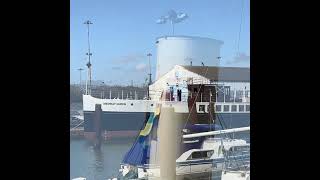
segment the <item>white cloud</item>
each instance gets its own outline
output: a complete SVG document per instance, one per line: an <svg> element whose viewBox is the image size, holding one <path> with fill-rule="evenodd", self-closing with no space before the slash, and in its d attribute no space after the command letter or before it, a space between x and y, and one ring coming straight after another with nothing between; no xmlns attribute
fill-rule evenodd
<svg viewBox="0 0 320 180"><path fill-rule="evenodd" d="M250 65L250 56L245 53L241 53L237 54L236 56L234 56L232 60L228 61L227 60L227 64L238 65Z"/></svg>
<svg viewBox="0 0 320 180"><path fill-rule="evenodd" d="M141 64L137 64L135 67L136 70L138 71L142 71L146 70L147 66L145 63L139 63Z"/></svg>
<svg viewBox="0 0 320 180"><path fill-rule="evenodd" d="M141 54L130 54L128 55L122 56L115 59L113 61L117 63L124 64L130 63L132 62L136 62L146 57Z"/></svg>

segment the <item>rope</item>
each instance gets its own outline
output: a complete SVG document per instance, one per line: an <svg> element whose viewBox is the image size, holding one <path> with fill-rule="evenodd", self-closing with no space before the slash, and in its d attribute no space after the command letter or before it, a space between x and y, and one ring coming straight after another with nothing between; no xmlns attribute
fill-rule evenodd
<svg viewBox="0 0 320 180"><path fill-rule="evenodd" d="M243 14L244 4L244 0L242 2L241 15L240 24L238 36L237 49L238 54L240 54L239 51L240 43L241 31L243 18Z"/></svg>
<svg viewBox="0 0 320 180"><path fill-rule="evenodd" d="M76 128L85 122L83 121L74 127L69 130L72 130Z"/></svg>

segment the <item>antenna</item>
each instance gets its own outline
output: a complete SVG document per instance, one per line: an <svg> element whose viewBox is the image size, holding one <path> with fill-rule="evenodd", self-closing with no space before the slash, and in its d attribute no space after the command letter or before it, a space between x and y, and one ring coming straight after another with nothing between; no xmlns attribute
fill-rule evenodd
<svg viewBox="0 0 320 180"><path fill-rule="evenodd" d="M86 92L87 96L89 94L91 94L91 65L92 67L90 56L91 58L92 53L90 51L90 36L89 38L90 34L89 29L90 29L90 25L93 24L90 20L88 20L83 23L87 25L88 44L88 52L86 54L88 57L88 63L86 64L88 68L88 77L87 81L89 78L89 88L88 86L88 82L86 82Z"/></svg>

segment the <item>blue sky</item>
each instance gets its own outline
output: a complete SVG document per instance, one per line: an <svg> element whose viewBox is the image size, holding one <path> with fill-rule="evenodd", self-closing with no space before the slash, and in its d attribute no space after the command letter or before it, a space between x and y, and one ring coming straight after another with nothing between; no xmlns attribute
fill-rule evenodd
<svg viewBox="0 0 320 180"><path fill-rule="evenodd" d="M148 65L147 53L152 53L152 70L155 75L156 51L155 41L157 37L171 34L171 26L168 24L156 24L156 20L167 13L171 8L177 12L183 12L188 14L189 18L182 22L175 25L175 35L183 35L207 37L222 40L224 43L221 49L222 62L221 65L226 66L249 66L250 52L250 0L244 0L149 0L71 0L70 21L70 83L79 83L79 73L78 68L82 68L86 69L87 58L85 54L87 51L87 30L83 22L89 19L93 22L90 31L91 50L93 54L92 59L92 78L95 80L102 80L109 84L130 84L132 80L136 84L140 84L144 82L148 72L147 63ZM242 2L244 5L242 23L240 36L239 49L237 44L240 27ZM82 79L85 79L86 71L82 71Z"/></svg>

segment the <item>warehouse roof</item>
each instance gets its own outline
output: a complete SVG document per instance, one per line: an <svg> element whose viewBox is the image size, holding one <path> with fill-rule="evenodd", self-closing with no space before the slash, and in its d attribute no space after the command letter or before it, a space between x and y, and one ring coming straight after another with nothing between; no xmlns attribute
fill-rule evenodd
<svg viewBox="0 0 320 180"><path fill-rule="evenodd" d="M181 66L184 68L189 71L193 72L207 78L211 80L217 81L236 82L249 82L250 80L250 68L244 67L225 67L205 66Z"/></svg>

